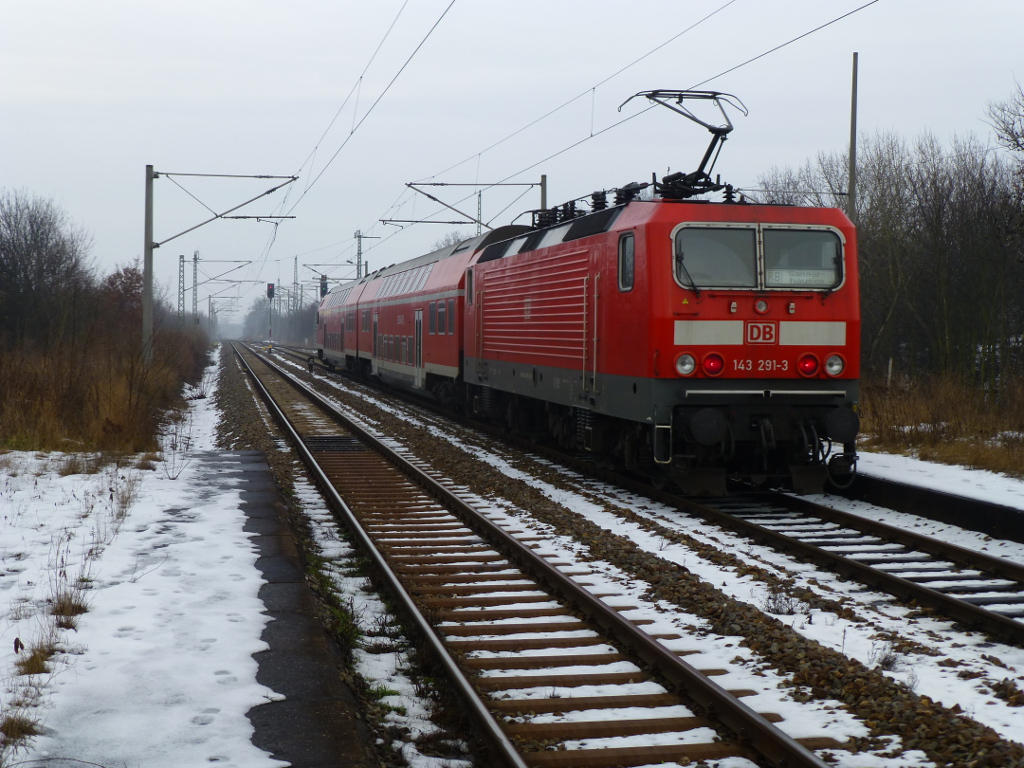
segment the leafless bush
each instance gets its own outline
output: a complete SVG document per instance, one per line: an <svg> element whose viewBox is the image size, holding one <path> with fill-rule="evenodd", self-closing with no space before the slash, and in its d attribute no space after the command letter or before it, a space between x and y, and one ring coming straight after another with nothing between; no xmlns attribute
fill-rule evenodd
<svg viewBox="0 0 1024 768"><path fill-rule="evenodd" d="M782 589L775 587L770 587L763 592L761 602L761 608L764 612L776 615L793 615L806 612L804 605L800 600L788 594Z"/></svg>
<svg viewBox="0 0 1024 768"><path fill-rule="evenodd" d="M905 666L905 656L890 642L884 642L877 645L873 646L869 659L869 663L877 669L884 671L897 671L901 669Z"/></svg>

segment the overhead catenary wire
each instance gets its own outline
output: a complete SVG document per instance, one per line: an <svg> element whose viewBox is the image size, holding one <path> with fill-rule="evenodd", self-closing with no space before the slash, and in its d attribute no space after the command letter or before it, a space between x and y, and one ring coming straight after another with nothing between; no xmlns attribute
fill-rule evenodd
<svg viewBox="0 0 1024 768"><path fill-rule="evenodd" d="M663 42L626 64L596 83L591 87L537 118L501 139L467 158L445 169L425 178L420 180L421 181L435 178L456 168L464 164L475 157L477 160L477 176L479 173L479 166L482 155L498 147L532 127L561 111L589 94L593 97L597 88L607 83L670 44L684 35L701 25L733 4L737 0L728 0L714 10L688 26ZM518 171L502 180L506 181L531 169L542 163L567 151L582 143L582 141L567 147L559 152L538 161L527 168ZM606 132L612 127L632 119L631 116L620 121L615 125L602 129L595 132L593 126L593 117L591 123L591 129L589 138L593 138ZM366 252L383 245L401 230L397 230L384 237L376 243L366 248ZM341 151L348 142L348 137L339 148L329 162L333 162L334 157ZM306 192L325 170L327 165L314 180L306 185ZM389 207L389 211L394 210L399 201L405 193L404 191L399 197L399 199ZM520 195L507 206L502 212L516 202L523 195ZM387 214L378 217L378 221L389 217ZM298 201L289 210L289 214L298 205ZM443 13L434 26L436 26L445 15ZM482 188L484 192L491 187L486 186ZM469 196L459 201L460 203L465 201ZM367 231L373 231L371 226ZM415 50L410 58L416 54ZM446 13L451 6L443 12ZM433 27L427 36L433 31ZM398 74L402 74L400 69Z"/></svg>
<svg viewBox="0 0 1024 768"><path fill-rule="evenodd" d="M309 183L300 199L289 209L289 213L293 210L322 176L349 142L355 133L379 104L384 97L434 32L454 5L457 0L452 0L441 14L389 82L352 129L349 134L320 171Z"/></svg>
<svg viewBox="0 0 1024 768"><path fill-rule="evenodd" d="M362 82L370 67L390 35L402 14L408 4L408 0L405 0L367 62L352 88L325 129L308 157L303 163L300 169L309 163L311 167L317 151L353 95L356 94L356 101L353 111L353 126L350 131L350 135L356 130L355 119L358 107L358 97ZM310 185L306 185L307 191Z"/></svg>
<svg viewBox="0 0 1024 768"><path fill-rule="evenodd" d="M876 4L880 0L870 0L870 1L830 21L804 33L792 39L716 75L691 86L691 89L696 89L723 76L786 47L791 44L828 27L872 5Z"/></svg>
<svg viewBox="0 0 1024 768"><path fill-rule="evenodd" d="M597 88L605 84L676 40L680 37L696 28L737 1L729 0L718 8L687 27L670 38L614 72L587 89L494 143L461 161L420 181L433 178L442 175L499 146L571 105L582 98L595 92ZM593 122L590 129L593 133Z"/></svg>
<svg viewBox="0 0 1024 768"><path fill-rule="evenodd" d="M504 137L464 159L438 172L419 180L425 181L447 173L475 158L478 164L482 155L498 147L532 127L561 111L589 94L593 95L597 88L639 63L730 6L736 1L730 0L699 20L584 91ZM690 88L698 88L766 57L861 11L875 4L879 0L871 0L859 6L719 73L694 84ZM515 178L620 126L652 109L653 105L595 131L592 124L588 135L502 178L499 183ZM399 229L385 236L365 250L370 251L383 245L403 230ZM403 70L451 7L450 4L424 39L402 67ZM404 190L388 208L388 212L398 209L405 204L400 202L408 192ZM360 126L386 92L386 88L355 127ZM332 162L348 142L347 137L328 163ZM307 188L311 187L326 170L326 165ZM471 196L467 196L457 202L462 203ZM391 83L402 73L400 69ZM486 191L490 186L484 186L481 190ZM387 218L387 213L377 219Z"/></svg>
<svg viewBox="0 0 1024 768"><path fill-rule="evenodd" d="M475 154L447 168L418 181L424 181L435 178L460 166L476 157L477 161L477 179L479 176L479 166L482 155L508 141L537 124L559 112L589 94L595 93L597 88L608 82L702 24L734 3L737 0L728 0L724 4L637 58L617 70L586 90ZM577 143L516 173L500 181L506 181L572 148L582 142ZM372 245L366 248L367 252L383 245L402 230L396 230ZM502 213L527 193L523 192L496 215ZM594 132L592 119L590 139L608 130L607 128ZM395 210L405 193L404 191L395 202L387 210ZM387 212L377 220L389 218ZM482 191L490 190L491 186L484 186ZM490 219L488 225L495 220L496 216ZM458 201L463 203L469 196ZM630 117L619 122L626 122Z"/></svg>
<svg viewBox="0 0 1024 768"><path fill-rule="evenodd" d="M691 85L689 89L696 89L767 56L832 25L879 2L879 0L872 0L829 21L790 39L783 43L711 77ZM555 158L647 112L656 105L652 105L637 113L614 123L596 132L592 129L590 134L539 160L504 177L501 182L507 181L523 174L550 160ZM483 152L499 145L585 95L585 92L512 134L497 142ZM634 62L637 63L684 33L679 33L668 41ZM468 158L429 178L433 178L457 167L473 158ZM629 68L631 64L602 81L599 86ZM690 27L687 31L711 16L711 14ZM456 204L463 202L468 198L457 200ZM715 13L724 9L723 5Z"/></svg>
<svg viewBox="0 0 1024 768"><path fill-rule="evenodd" d="M279 210L287 209L286 213L291 214L335 160L366 119L370 115L436 29L454 5L456 0L450 2L370 107L357 122L353 121L353 126L344 140L324 166L305 186L297 200L289 206L290 191L279 206ZM301 175L302 169L309 165L310 169L321 144L354 94L360 92L362 81L408 4L408 0L405 0L361 72L352 88L322 134L313 149L304 161L296 175ZM257 261L256 271L261 273L276 240L277 228L276 224Z"/></svg>

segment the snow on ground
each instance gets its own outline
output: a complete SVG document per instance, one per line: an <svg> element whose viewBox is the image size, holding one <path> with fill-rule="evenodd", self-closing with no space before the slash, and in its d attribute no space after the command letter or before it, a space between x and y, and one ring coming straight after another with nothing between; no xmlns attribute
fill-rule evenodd
<svg viewBox="0 0 1024 768"><path fill-rule="evenodd" d="M0 456L0 669L4 715L18 712L18 702L37 705L21 711L39 719L43 732L28 749L28 759L76 759L106 766L147 767L211 764L256 768L285 765L252 746L247 709L276 697L273 691L255 682L256 663L251 654L266 648L260 637L267 619L256 595L262 583L255 565L256 555L231 481L204 482L200 464L180 450L148 469L106 467L93 474L81 472L89 462L72 455L14 452ZM56 629L49 613L54 594L79 587L89 610L77 617L77 629ZM192 401L191 450L211 450L217 415L211 398ZM53 641L58 649L45 674L15 676L15 665L38 643ZM207 372L207 392L211 392L215 367ZM15 655L16 638L28 648Z"/></svg>
<svg viewBox="0 0 1024 768"><path fill-rule="evenodd" d="M190 401L190 419L166 439L163 460L153 460L149 469L107 467L89 474L94 457L59 453L9 452L0 456L0 715L24 713L38 720L43 733L14 759L39 766L65 758L116 768L166 768L207 764L256 768L288 765L251 745L252 727L245 715L249 708L281 697L255 681L257 666L251 655L268 647L260 638L267 620L257 594L263 582L255 563L257 555L230 479L204 477L200 452L214 450L214 431L220 414L213 403L217 365L208 368L201 390L208 396ZM331 576L365 635L388 629L389 617L382 602L366 589L366 579L351 575L351 551L314 488L300 482L295 493L308 514ZM415 696L416 686L404 671L409 659L400 649L374 652L356 651L356 668L392 710L385 719L415 736L434 733L426 704ZM77 617L77 629L55 629L49 608L54 594L82 582L89 611ZM26 658L33 645L54 641L58 651L43 675L17 676L15 662ZM412 768L467 765L461 760L422 756L411 741L395 743ZM15 638L28 648L14 653Z"/></svg>
<svg viewBox="0 0 1024 768"><path fill-rule="evenodd" d="M988 471L968 469L963 467L935 464L900 455L887 454L859 451L858 470L866 474L889 480L923 486L938 491L970 498L976 498L1024 511L1024 481Z"/></svg>
<svg viewBox="0 0 1024 768"><path fill-rule="evenodd" d="M17 713L19 701L38 717L44 730L24 756L34 761L62 757L127 768L211 764L259 768L284 765L250 744L252 729L245 712L277 694L255 682L256 665L251 654L266 648L259 638L266 622L257 593L262 584L236 492L229 481L206 485L195 455L172 449L151 470L123 467L85 473L90 457L14 452L0 455L0 668L3 714ZM871 664L880 647L870 634L886 628L927 640L941 655L907 660L907 666L891 673L946 704L956 703L1009 738L1016 737L1019 711L1004 706L984 685L934 663L945 658L999 658L1010 667L1004 676L1016 677L1024 667L1024 651L982 641L967 649L946 623L921 619L912 628L890 601L752 544L740 544L740 551L760 559L768 567L785 568L878 605L869 629L818 612L781 617L803 633ZM704 577L737 598L760 605L762 587L604 511L601 496L717 546L738 546L728 534L641 498L605 487L585 498L554 488L545 490L555 500ZM1024 509L1024 483L988 473L928 464L898 456L862 454L861 471L911 481ZM312 488L300 486L297 494L314 518L316 534L336 583L347 595L367 633L388 623L383 609L344 565L349 552ZM359 670L382 688L394 723L417 733L430 733L432 728L406 674L401 652L356 653ZM596 591L616 591L639 609L630 616L655 620L648 631L666 631L703 622L644 602L642 592L608 564L589 563ZM823 703L815 717L788 726L802 732L828 727L835 736L861 735L863 727L838 708ZM217 413L210 397L191 402L190 451L211 450ZM73 629L54 629L49 602L80 584L89 607ZM1024 548L935 524L936 532L968 546L988 545L994 554L1024 562ZM58 652L43 675L15 675L15 666L36 644L54 641ZM747 652L725 636L716 647L689 661L710 669ZM729 687L764 688L778 682L751 657L749 679L719 680ZM544 553L571 558L579 545L552 536ZM849 501L852 511L897 522L892 512ZM412 766L438 765L407 744L403 748ZM517 511L491 505L490 514L521 525ZM856 765L896 766L894 761L859 755ZM210 367L204 389L211 395L216 369ZM899 765L928 765L904 753ZM15 654L15 640L28 647ZM791 713L807 719L806 708Z"/></svg>

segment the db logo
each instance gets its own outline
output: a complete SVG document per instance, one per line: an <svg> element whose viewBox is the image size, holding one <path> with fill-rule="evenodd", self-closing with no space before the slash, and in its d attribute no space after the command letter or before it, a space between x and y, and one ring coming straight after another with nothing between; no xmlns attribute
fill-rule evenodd
<svg viewBox="0 0 1024 768"><path fill-rule="evenodd" d="M745 323L745 343L750 344L778 344L778 326L777 322L751 322L749 321Z"/></svg>

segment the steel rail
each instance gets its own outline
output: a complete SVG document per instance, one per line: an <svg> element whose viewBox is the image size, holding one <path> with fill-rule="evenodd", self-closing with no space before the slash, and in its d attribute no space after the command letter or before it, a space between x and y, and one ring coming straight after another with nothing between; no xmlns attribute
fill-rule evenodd
<svg viewBox="0 0 1024 768"><path fill-rule="evenodd" d="M577 460L560 452L523 441L508 434L494 436L598 478L644 495L795 555L839 572L905 600L935 609L970 628L978 629L1009 643L1024 647L1024 622L995 613L935 590L773 531L710 506L649 485L645 482ZM1010 561L975 552L842 512L782 493L763 492L753 495L776 500L789 507L803 507L824 517L827 511L833 521L914 547L926 552L1001 575L1006 578L1024 582L1024 567ZM423 408L430 404L417 403Z"/></svg>
<svg viewBox="0 0 1024 768"><path fill-rule="evenodd" d="M468 709L468 714L480 729L489 746L495 751L494 757L510 768L528 768L516 748L503 732L426 619L415 604L357 519L335 488L280 408L236 347L235 351L274 418L284 431L300 456L313 475L318 486L327 498L328 502L340 515L392 595L399 603L428 647L429 651L445 670ZM281 375L285 371L251 350L252 354ZM317 395L318 401L326 405L332 412L336 410ZM285 380L295 383L290 376L285 375ZM363 435L367 435L362 429L353 429ZM371 444L376 445L375 438Z"/></svg>
<svg viewBox="0 0 1024 768"><path fill-rule="evenodd" d="M381 442L373 435L345 417L337 408L305 383L296 379L272 362L254 352L264 363L284 376L287 381L341 420L346 427L415 482L432 490L436 497L474 531L497 546L508 558L586 616L632 653L654 668L679 691L703 707L772 764L789 768L826 768L830 765L816 755L638 627L485 517L421 469Z"/></svg>
<svg viewBox="0 0 1024 768"><path fill-rule="evenodd" d="M661 501L747 536L757 543L764 543L853 578L860 582L880 589L899 598L941 611L945 615L973 629L978 629L1009 643L1024 646L1024 623L1009 617L994 613L941 592L880 570L842 555L836 554L749 521L744 520L707 504L700 503L662 492L648 494ZM811 504L795 497L778 494L776 498L785 499L781 503L790 508ZM853 528L870 528L861 524L862 518L854 518L846 524ZM932 540L929 550L931 554L938 554L938 543ZM950 550L940 556L955 559ZM752 494L752 499L764 498L766 494ZM1002 560L1001 566L1014 565ZM971 551L955 548L963 554ZM732 502L737 497L729 497Z"/></svg>
<svg viewBox="0 0 1024 768"><path fill-rule="evenodd" d="M958 564L967 565L1024 583L1024 565L1002 558L976 551L851 513L829 507L784 493L769 493L764 496L772 500L777 499L788 507L796 507L822 519L848 526L934 555L950 559ZM970 504L970 499L963 499L966 504Z"/></svg>

